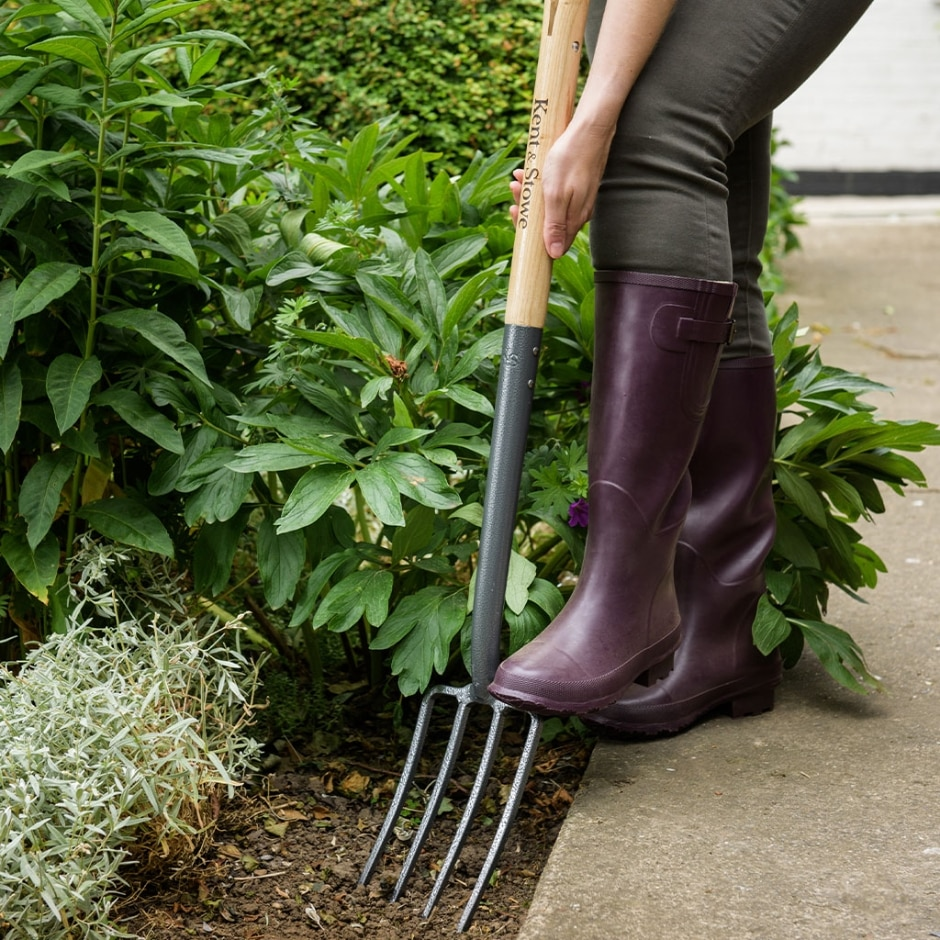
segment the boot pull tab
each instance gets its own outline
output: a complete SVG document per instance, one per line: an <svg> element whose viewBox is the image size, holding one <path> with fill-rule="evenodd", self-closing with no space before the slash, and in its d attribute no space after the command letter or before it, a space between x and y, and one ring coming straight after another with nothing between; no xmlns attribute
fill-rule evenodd
<svg viewBox="0 0 940 940"><path fill-rule="evenodd" d="M650 326L650 334L653 341L662 349L677 352L688 352L690 343L707 343L719 345L728 345L732 341L735 330L735 319L716 321L702 320L689 316L690 308L682 305L667 304L660 307L653 316Z"/></svg>

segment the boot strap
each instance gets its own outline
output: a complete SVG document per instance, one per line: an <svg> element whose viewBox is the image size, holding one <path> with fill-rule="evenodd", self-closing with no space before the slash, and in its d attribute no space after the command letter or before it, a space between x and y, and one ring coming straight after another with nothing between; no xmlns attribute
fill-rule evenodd
<svg viewBox="0 0 940 940"><path fill-rule="evenodd" d="M731 319L719 322L698 320L692 318L680 317L676 325L676 338L684 341L720 344L725 345L730 344L734 336L735 330L735 319Z"/></svg>

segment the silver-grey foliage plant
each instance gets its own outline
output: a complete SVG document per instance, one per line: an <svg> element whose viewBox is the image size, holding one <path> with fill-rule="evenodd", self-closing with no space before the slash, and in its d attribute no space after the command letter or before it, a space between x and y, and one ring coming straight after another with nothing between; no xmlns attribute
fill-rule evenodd
<svg viewBox="0 0 940 940"><path fill-rule="evenodd" d="M68 629L32 651L17 671L0 670L0 934L33 940L93 940L128 936L112 921L112 907L130 866L155 857L172 866L193 849L211 825L208 797L233 791L241 777L253 768L259 745L248 733L257 672L232 646L233 625L206 624L187 615L173 580L140 579L152 613L145 619L134 615L134 607L109 586L113 572L133 560L104 545L88 545L72 566L73 608Z"/></svg>

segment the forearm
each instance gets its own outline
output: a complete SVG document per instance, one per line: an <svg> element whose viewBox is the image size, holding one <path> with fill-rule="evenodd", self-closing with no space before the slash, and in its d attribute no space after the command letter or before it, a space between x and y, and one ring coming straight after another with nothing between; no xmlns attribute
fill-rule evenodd
<svg viewBox="0 0 940 940"><path fill-rule="evenodd" d="M592 128L595 132L612 134L622 107L640 73L664 30L677 0L607 0L603 19L589 73L573 119L585 131Z"/></svg>

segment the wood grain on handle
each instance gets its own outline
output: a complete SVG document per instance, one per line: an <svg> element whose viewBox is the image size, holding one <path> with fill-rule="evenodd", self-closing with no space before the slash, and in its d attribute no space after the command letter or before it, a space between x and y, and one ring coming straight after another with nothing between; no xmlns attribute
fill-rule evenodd
<svg viewBox="0 0 940 940"><path fill-rule="evenodd" d="M541 183L543 163L549 148L567 126L573 110L582 52L588 0L545 0L538 63L523 168L522 192L514 244L506 313L506 323L540 328L544 325L551 278L552 261L545 248L543 239L544 201Z"/></svg>

